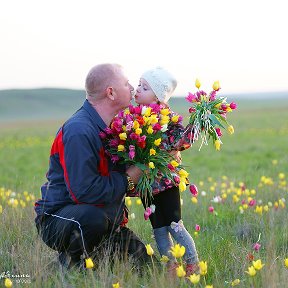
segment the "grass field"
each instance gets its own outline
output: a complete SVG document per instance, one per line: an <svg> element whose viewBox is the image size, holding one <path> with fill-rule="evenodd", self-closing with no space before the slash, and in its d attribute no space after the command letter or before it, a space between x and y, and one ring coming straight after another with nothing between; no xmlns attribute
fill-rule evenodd
<svg viewBox="0 0 288 288"><path fill-rule="evenodd" d="M192 202L190 192L183 192L183 219L195 241L200 259L207 262L208 272L195 287L204 287L209 284L215 287L231 287L231 282L237 279L241 280L237 287L287 287L288 269L283 263L288 256L288 220L286 203L287 197L288 153L288 99L283 98L276 100L238 100L239 108L230 115L229 120L235 128L234 135L223 135L223 145L220 152L216 152L212 145L204 146L198 151L199 143L189 150L183 152L183 161L190 173L190 181L198 185L199 193L197 204ZM88 271L80 274L73 272L65 276L65 283L57 265L55 252L47 248L38 238L34 224L33 201L40 196L39 188L45 179L51 142L59 126L64 120L53 119L34 121L4 121L0 126L0 287L4 287L4 275L9 275L14 287L112 287L112 284L119 282L121 287L194 287L192 283L180 278L175 280L167 279L165 273L152 267L141 279L122 263L117 263L112 270L109 264L103 261L96 271ZM149 223L143 220L143 208L136 203L136 199L127 199L131 216L133 212L136 219L130 219L129 226L144 239L146 244L151 244L157 255L154 241L151 237L151 228ZM252 277L246 272L253 263L251 259L260 260L266 265ZM184 113L184 103L179 101L173 107L175 111ZM258 252L253 250L253 246L257 241L261 246ZM201 228L198 235L194 234L197 223ZM214 213L207 210L210 205L214 207ZM17 275L22 277L12 278Z"/></svg>

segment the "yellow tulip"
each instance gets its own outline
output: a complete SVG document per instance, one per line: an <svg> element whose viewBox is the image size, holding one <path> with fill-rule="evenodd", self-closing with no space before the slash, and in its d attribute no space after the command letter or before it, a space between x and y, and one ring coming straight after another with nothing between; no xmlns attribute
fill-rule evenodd
<svg viewBox="0 0 288 288"><path fill-rule="evenodd" d="M180 266L176 268L176 272L178 277L181 278L183 278L186 274L186 273L182 265L180 265Z"/></svg>
<svg viewBox="0 0 288 288"><path fill-rule="evenodd" d="M144 247L146 247L146 251L149 256L152 256L154 253L154 251L150 244L148 244Z"/></svg>
<svg viewBox="0 0 288 288"><path fill-rule="evenodd" d="M136 130L135 128L135 134L140 135L142 133L142 129L141 128L137 128Z"/></svg>
<svg viewBox="0 0 288 288"><path fill-rule="evenodd" d="M199 264L200 271L200 275L206 275L207 273L207 268L208 270L207 266L207 262L205 261L200 261Z"/></svg>
<svg viewBox="0 0 288 288"><path fill-rule="evenodd" d="M234 134L234 127L231 125L229 125L227 129L228 129L229 134L232 134L230 135Z"/></svg>
<svg viewBox="0 0 288 288"><path fill-rule="evenodd" d="M118 282L111 285L113 286L111 287L116 288L120 288L120 283Z"/></svg>
<svg viewBox="0 0 288 288"><path fill-rule="evenodd" d="M156 150L152 148L150 150L150 157L152 155L156 155Z"/></svg>
<svg viewBox="0 0 288 288"><path fill-rule="evenodd" d="M4 282L4 286L8 288L12 287L13 285L12 281L8 278L6 278Z"/></svg>
<svg viewBox="0 0 288 288"><path fill-rule="evenodd" d="M179 184L179 191L181 192L185 191L187 187L185 182L183 181L182 180Z"/></svg>
<svg viewBox="0 0 288 288"><path fill-rule="evenodd" d="M151 125L150 125L147 130L148 135L149 134L153 134L154 131Z"/></svg>
<svg viewBox="0 0 288 288"><path fill-rule="evenodd" d="M87 269L90 269L94 267L94 264L91 258L87 258L86 260L85 258L85 265Z"/></svg>
<svg viewBox="0 0 288 288"><path fill-rule="evenodd" d="M161 138L159 138L155 140L154 143L155 146L159 146L161 143Z"/></svg>
<svg viewBox="0 0 288 288"><path fill-rule="evenodd" d="M118 146L117 150L120 151L124 151L125 149L124 145L118 145Z"/></svg>
<svg viewBox="0 0 288 288"><path fill-rule="evenodd" d="M288 268L288 259L287 257L284 261L285 266Z"/></svg>
<svg viewBox="0 0 288 288"><path fill-rule="evenodd" d="M187 178L189 174L188 172L183 169L181 169L181 171L180 169L178 173L181 178Z"/></svg>
<svg viewBox="0 0 288 288"><path fill-rule="evenodd" d="M231 282L231 286L233 287L240 284L240 280L239 279L235 279L235 280Z"/></svg>
<svg viewBox="0 0 288 288"><path fill-rule="evenodd" d="M214 144L216 151L220 151L221 144L220 140L215 140Z"/></svg>
<svg viewBox="0 0 288 288"><path fill-rule="evenodd" d="M155 169L155 166L153 162L149 162L149 168L151 169Z"/></svg>
<svg viewBox="0 0 288 288"><path fill-rule="evenodd" d="M192 197L191 199L192 203L197 204L198 202L198 201L197 197Z"/></svg>
<svg viewBox="0 0 288 288"><path fill-rule="evenodd" d="M139 122L135 120L133 123L133 128L136 129L140 127L140 126Z"/></svg>
<svg viewBox="0 0 288 288"><path fill-rule="evenodd" d="M213 84L212 88L216 91L218 91L220 89L220 85L219 81L215 81Z"/></svg>
<svg viewBox="0 0 288 288"><path fill-rule="evenodd" d="M201 85L201 84L198 78L195 80L195 84L196 88L198 88L199 89Z"/></svg>
<svg viewBox="0 0 288 288"><path fill-rule="evenodd" d="M162 263L166 263L169 262L169 258L165 255L163 255L160 259L160 260Z"/></svg>
<svg viewBox="0 0 288 288"><path fill-rule="evenodd" d="M171 120L173 123L177 123L179 119L179 115L174 115L171 119Z"/></svg>
<svg viewBox="0 0 288 288"><path fill-rule="evenodd" d="M167 108L163 108L165 109L161 109L160 112L161 115L166 116L170 113L170 110Z"/></svg>
<svg viewBox="0 0 288 288"><path fill-rule="evenodd" d="M181 245L177 244L173 246L170 251L172 255L176 258L181 258L185 253L185 247L183 246L179 246Z"/></svg>
<svg viewBox="0 0 288 288"><path fill-rule="evenodd" d="M248 267L248 271L244 271L252 277L256 275L256 271L254 267L253 266L249 266L251 267Z"/></svg>
<svg viewBox="0 0 288 288"><path fill-rule="evenodd" d="M174 167L174 168L179 166L179 163L177 161L173 160L169 163Z"/></svg>
<svg viewBox="0 0 288 288"><path fill-rule="evenodd" d="M256 261L254 261L252 262L255 269L257 270L261 270L265 264L262 264L261 259L260 259Z"/></svg>
<svg viewBox="0 0 288 288"><path fill-rule="evenodd" d="M120 132L119 137L121 140L126 140L127 138L127 134L125 133L121 133Z"/></svg>
<svg viewBox="0 0 288 288"><path fill-rule="evenodd" d="M198 274L199 275L195 274L193 274L189 276L188 279L193 284L197 284L200 280L200 275Z"/></svg>

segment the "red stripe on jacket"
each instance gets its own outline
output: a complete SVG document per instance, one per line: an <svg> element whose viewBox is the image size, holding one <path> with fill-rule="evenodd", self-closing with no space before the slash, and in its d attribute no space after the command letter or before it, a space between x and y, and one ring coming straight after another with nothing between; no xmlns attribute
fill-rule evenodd
<svg viewBox="0 0 288 288"><path fill-rule="evenodd" d="M63 140L63 132L62 127L55 139L51 148L50 156L51 156L58 153L59 154L60 162L64 172L64 177L67 184L68 189L71 196L73 200L76 204L80 204L80 203L74 194L71 188L67 170L65 159L64 147Z"/></svg>

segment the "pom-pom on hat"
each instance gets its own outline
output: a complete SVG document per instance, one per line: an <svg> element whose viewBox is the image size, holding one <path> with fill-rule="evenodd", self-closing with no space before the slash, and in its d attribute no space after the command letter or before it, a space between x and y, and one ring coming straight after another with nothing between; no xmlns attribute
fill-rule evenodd
<svg viewBox="0 0 288 288"><path fill-rule="evenodd" d="M146 80L160 102L167 103L175 89L177 85L177 81L173 75L162 67L157 67L142 73L144 74L140 77L145 80Z"/></svg>

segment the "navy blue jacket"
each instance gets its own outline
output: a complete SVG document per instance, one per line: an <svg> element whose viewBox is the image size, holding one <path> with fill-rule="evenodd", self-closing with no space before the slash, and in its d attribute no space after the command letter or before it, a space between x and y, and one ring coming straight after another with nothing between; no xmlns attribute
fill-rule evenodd
<svg viewBox="0 0 288 288"><path fill-rule="evenodd" d="M111 221L121 222L123 216L125 196L127 185L127 180L125 174L124 166L115 166L105 154L102 142L99 136L99 132L104 130L107 126L91 104L86 100L81 108L59 129L53 143L50 154L49 169L47 173L47 178L48 182L41 187L42 198L35 202L35 210L38 215L43 215L45 212L50 214L67 205L72 204L79 205L84 203L103 207L107 213Z"/></svg>

